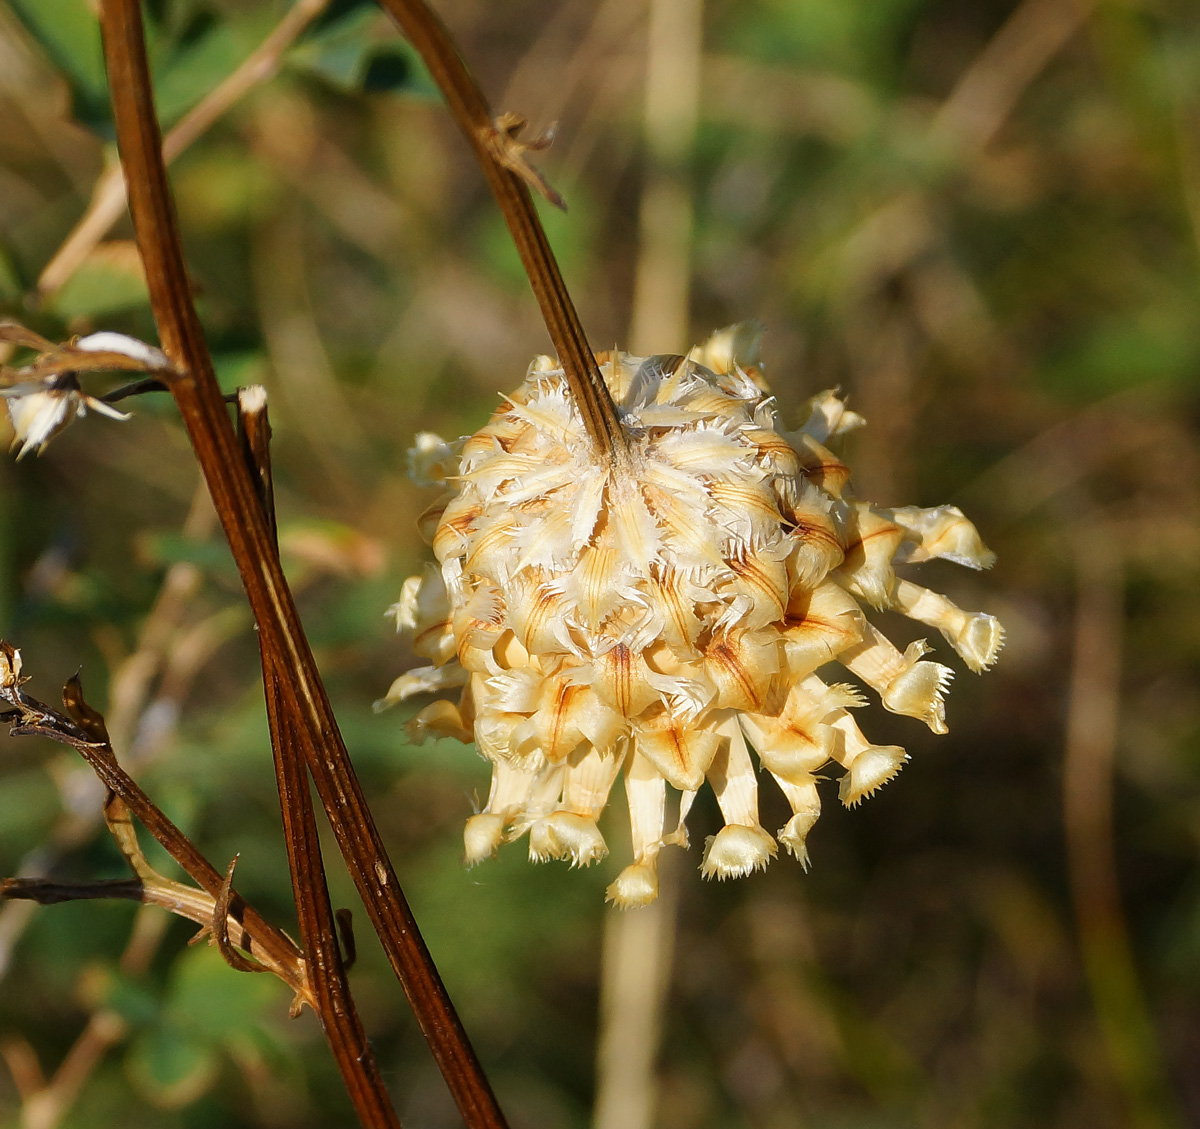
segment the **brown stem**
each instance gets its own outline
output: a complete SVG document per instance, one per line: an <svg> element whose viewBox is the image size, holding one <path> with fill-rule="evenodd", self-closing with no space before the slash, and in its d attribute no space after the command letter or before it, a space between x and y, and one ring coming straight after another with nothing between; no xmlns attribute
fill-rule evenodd
<svg viewBox="0 0 1200 1129"><path fill-rule="evenodd" d="M181 830L163 813L118 764L109 746L91 739L64 717L35 701L36 714L30 714L13 725L10 731L13 736L33 735L42 736L76 749L110 791L141 823L188 875L214 900L222 895L224 875L217 871ZM291 985L307 995L303 955L292 942L235 894L229 907L237 929L234 943L254 955ZM143 894L140 900L152 900L176 910L182 909L184 901L191 905L190 893L182 887L170 903ZM193 913L183 913L207 925L212 921L210 906L198 919Z"/></svg>
<svg viewBox="0 0 1200 1129"><path fill-rule="evenodd" d="M281 677L275 664L264 647L263 666L276 775L300 933L304 945L315 1006L351 1100L364 1126L399 1129L400 1123L389 1098L350 991L329 896L306 766L280 692Z"/></svg>
<svg viewBox="0 0 1200 1129"><path fill-rule="evenodd" d="M506 140L495 123L484 96L459 55L444 24L422 0L379 0L380 5L391 15L423 59L478 160L505 219L525 269L574 398L597 451L609 461L623 463L628 457L628 443L614 403L604 382L538 216L526 182L498 159Z"/></svg>
<svg viewBox="0 0 1200 1129"><path fill-rule="evenodd" d="M281 693L282 673L264 640L261 653L271 743L294 898L316 1008L344 1082L364 1126L399 1127L349 988L323 865L318 832L309 787L309 778L290 713ZM274 534L275 520L269 448L270 429L265 394L261 388L243 390L238 397L238 429L246 466L255 479L262 513Z"/></svg>
<svg viewBox="0 0 1200 1129"><path fill-rule="evenodd" d="M128 180L130 204L162 346L181 373L170 381L172 391L208 485L260 629L260 643L277 665L280 693L351 876L464 1119L470 1129L501 1129L506 1123L422 939L357 780L289 590L251 477L243 463L192 302L175 214L163 164L137 0L101 0L101 22L119 146Z"/></svg>
<svg viewBox="0 0 1200 1129"><path fill-rule="evenodd" d="M163 153L168 164L183 152L251 89L274 75L285 52L310 23L327 7L329 0L298 0L257 48L234 70L178 121L164 138ZM42 272L37 283L37 295L43 301L60 289L75 272L122 214L126 200L124 182L119 165L114 163L107 167L96 182L88 208Z"/></svg>
<svg viewBox="0 0 1200 1129"><path fill-rule="evenodd" d="M145 887L139 878L71 883L55 882L45 878L5 878L0 884L0 899L16 899L32 901L41 905L50 905L79 900L118 899L140 902L144 900Z"/></svg>

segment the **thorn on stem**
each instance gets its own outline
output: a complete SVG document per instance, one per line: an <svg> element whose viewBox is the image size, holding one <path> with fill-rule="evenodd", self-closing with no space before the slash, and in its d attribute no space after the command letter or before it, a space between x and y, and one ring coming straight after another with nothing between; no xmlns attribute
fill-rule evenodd
<svg viewBox="0 0 1200 1129"><path fill-rule="evenodd" d="M228 917L234 893L232 886L233 875L240 855L235 855L228 865L218 896L215 900L211 928L211 943L215 943L222 956L230 967L237 971L246 972L262 972L269 971L264 966L246 957L235 949L229 938L228 925Z"/></svg>

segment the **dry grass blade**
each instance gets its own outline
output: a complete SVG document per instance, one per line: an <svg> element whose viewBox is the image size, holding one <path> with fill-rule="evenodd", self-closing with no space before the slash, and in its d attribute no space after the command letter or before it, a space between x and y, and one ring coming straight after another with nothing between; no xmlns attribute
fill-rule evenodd
<svg viewBox="0 0 1200 1129"><path fill-rule="evenodd" d="M1124 570L1115 533L1099 513L1084 505L1075 537L1078 590L1063 776L1063 807L1070 881L1082 954L1098 1022L1112 1062L1115 1081L1123 1092L1132 1125L1168 1129L1179 1124L1159 1051L1158 1039L1135 964L1118 884L1113 835L1113 787L1121 681Z"/></svg>
<svg viewBox="0 0 1200 1129"><path fill-rule="evenodd" d="M329 0L298 0L276 27L242 63L178 122L167 134L163 143L164 158L169 163L188 148L253 87L273 76L285 51L328 5ZM42 272L37 283L38 295L44 300L62 287L121 216L126 200L124 179L118 163L107 168L97 181L87 210Z"/></svg>

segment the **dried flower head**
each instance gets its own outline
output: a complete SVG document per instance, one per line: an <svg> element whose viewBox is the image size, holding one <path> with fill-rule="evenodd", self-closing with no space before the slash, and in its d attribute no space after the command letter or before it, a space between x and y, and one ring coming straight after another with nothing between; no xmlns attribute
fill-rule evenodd
<svg viewBox="0 0 1200 1129"><path fill-rule="evenodd" d="M586 865L608 853L596 821L622 771L632 827L633 860L609 887L607 897L621 906L645 905L657 895L656 857L665 844L686 845L685 817L705 779L715 792L726 825L706 843L701 870L707 877L736 878L765 866L781 843L807 866L806 837L819 815L818 775L831 761L843 767L839 797L852 806L897 774L907 756L900 746L871 744L851 717L861 691L817 673L836 662L877 694L886 708L946 732L943 701L951 669L927 659L924 641L899 651L868 619L863 606L897 610L940 631L973 671L992 664L1003 641L999 622L896 575L893 565L942 557L979 569L994 560L969 521L955 507L879 509L848 493L849 471L824 443L863 422L831 391L813 397L799 431L782 431L757 360L757 333L734 326L683 357L600 354L601 370L619 407L632 454L628 467L603 463L588 440L557 363L541 356L480 432L453 445L423 434L410 457L414 477L453 486L420 520L440 564L407 581L392 613L430 664L398 678L385 702L461 685L460 700L428 704L408 726L414 738L450 735L474 743L494 767L488 803L465 826L466 859L474 864L528 831L531 857ZM794 813L775 838L760 825L753 754L782 790ZM667 826L667 785L680 793L678 813Z"/></svg>
<svg viewBox="0 0 1200 1129"><path fill-rule="evenodd" d="M20 651L6 641L0 641L0 691L10 691L18 689L23 682L28 680L22 676L22 663Z"/></svg>
<svg viewBox="0 0 1200 1129"><path fill-rule="evenodd" d="M0 342L34 350L39 355L33 362L18 369L0 368L0 376L17 382L0 388L14 431L13 445L21 458L31 451L42 452L53 437L90 410L122 422L131 417L104 400L85 393L79 384L78 373L92 371L119 371L154 374L171 372L171 364L161 351L125 334L101 332L58 345L13 322L0 322Z"/></svg>
<svg viewBox="0 0 1200 1129"><path fill-rule="evenodd" d="M38 382L23 382L0 390L0 396L4 397L14 433L13 447L18 448L17 459L22 458L32 450L41 453L52 439L76 419L85 417L88 408L119 421L127 420L129 415L82 392L74 373L50 376Z"/></svg>

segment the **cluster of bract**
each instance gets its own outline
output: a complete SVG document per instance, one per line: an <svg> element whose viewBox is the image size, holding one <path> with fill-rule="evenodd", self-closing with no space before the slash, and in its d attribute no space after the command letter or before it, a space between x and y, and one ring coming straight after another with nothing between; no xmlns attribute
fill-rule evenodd
<svg viewBox="0 0 1200 1129"><path fill-rule="evenodd" d="M862 422L832 391L813 397L799 431L782 431L756 359L755 335L737 327L717 334L685 358L602 354L597 357L628 436L632 459L615 468L596 455L556 361L541 356L480 432L453 445L423 434L411 455L415 477L452 487L420 520L440 564L407 581L393 614L431 664L398 678L387 700L461 686L459 701L434 700L409 723L413 738L450 735L474 743L493 766L489 802L465 826L466 859L475 864L528 831L531 857L586 865L608 853L596 821L619 774L623 773L632 830L633 860L608 888L609 899L624 907L645 904L657 896L656 858L664 844L687 844L684 818L706 779L715 793L725 824L706 844L701 871L722 878L745 875L769 862L780 843L806 864L806 837L819 816L818 774L833 762L842 767L840 798L851 806L895 775L907 757L902 747L871 744L850 715L861 693L816 673L835 661L878 695L885 707L945 733L943 698L952 671L925 658L924 641L899 650L868 620L863 607L892 609L939 630L974 671L992 664L1003 640L999 622L896 575L893 566L941 557L978 569L993 561L970 522L955 507L880 509L850 496L847 467L823 444ZM753 755L783 791L794 813L774 838L761 826ZM667 785L679 791L678 813L667 819Z"/></svg>

